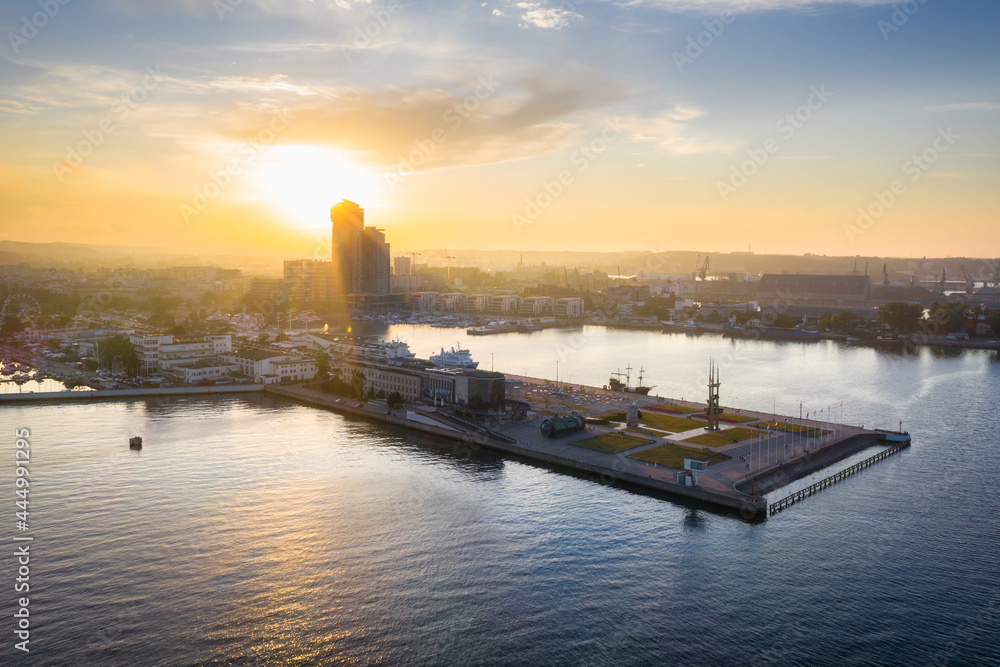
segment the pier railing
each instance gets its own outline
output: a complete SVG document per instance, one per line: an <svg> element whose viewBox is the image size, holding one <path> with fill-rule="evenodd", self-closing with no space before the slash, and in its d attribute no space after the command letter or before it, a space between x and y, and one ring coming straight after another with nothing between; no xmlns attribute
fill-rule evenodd
<svg viewBox="0 0 1000 667"><path fill-rule="evenodd" d="M768 505L768 515L774 515L804 499L878 462L901 451L907 447L909 443L890 446L870 457L789 495Z"/></svg>

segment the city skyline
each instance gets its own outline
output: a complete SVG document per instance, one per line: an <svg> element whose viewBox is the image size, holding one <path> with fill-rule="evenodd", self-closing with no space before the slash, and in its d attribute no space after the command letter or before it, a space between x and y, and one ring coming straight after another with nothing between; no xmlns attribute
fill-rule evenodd
<svg viewBox="0 0 1000 667"><path fill-rule="evenodd" d="M0 235L14 241L112 243L298 256L323 235L328 207L345 197L367 208L400 248L428 247L599 250L679 250L892 255L997 255L994 215L999 147L995 49L987 48L998 9L984 2L952 3L782 0L525 3L494 2L435 5L357 3L167 2L153 8L125 0L62 6L39 18L33 2L7 8L0 20L7 42L0 73L0 114L6 146L0 162L7 211Z"/></svg>

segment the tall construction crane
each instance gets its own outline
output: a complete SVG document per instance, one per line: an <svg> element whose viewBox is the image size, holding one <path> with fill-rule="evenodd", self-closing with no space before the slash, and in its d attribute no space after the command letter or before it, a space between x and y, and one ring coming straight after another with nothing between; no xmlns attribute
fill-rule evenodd
<svg viewBox="0 0 1000 667"><path fill-rule="evenodd" d="M961 271L966 283L966 291L968 295L974 293L974 284L967 271L963 263L961 267Z"/></svg>
<svg viewBox="0 0 1000 667"><path fill-rule="evenodd" d="M710 264L710 260L708 255L706 255L704 263L698 271L698 277L701 281L705 281L707 278L707 273L709 269Z"/></svg>

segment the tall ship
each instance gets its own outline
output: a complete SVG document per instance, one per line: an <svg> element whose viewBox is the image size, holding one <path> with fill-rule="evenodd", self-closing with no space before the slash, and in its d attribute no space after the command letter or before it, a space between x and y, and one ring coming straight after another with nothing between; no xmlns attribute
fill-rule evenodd
<svg viewBox="0 0 1000 667"><path fill-rule="evenodd" d="M630 386L630 375L632 368L629 364L626 368L625 374L619 371L612 373L609 379L607 388L612 391L648 395L651 390L655 386L643 386L643 381L644 369L640 367L638 378L637 386ZM621 379L622 375L626 378L624 382Z"/></svg>
<svg viewBox="0 0 1000 667"><path fill-rule="evenodd" d="M471 352L467 349L463 349L460 345L457 347L453 347L446 351L442 346L441 352L430 356L429 361L438 367L463 368L474 369L478 367L478 363L472 359Z"/></svg>

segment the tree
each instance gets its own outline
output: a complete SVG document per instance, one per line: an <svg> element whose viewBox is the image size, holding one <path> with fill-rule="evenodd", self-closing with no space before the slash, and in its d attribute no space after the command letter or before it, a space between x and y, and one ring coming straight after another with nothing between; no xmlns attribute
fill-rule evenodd
<svg viewBox="0 0 1000 667"><path fill-rule="evenodd" d="M0 330L4 334L11 334L20 332L25 329L25 325L18 316L8 315L5 319Z"/></svg>
<svg viewBox="0 0 1000 667"><path fill-rule="evenodd" d="M919 304L912 304L901 302L891 302L878 307L877 320L887 325L891 330L901 333L911 333L917 330L924 311Z"/></svg>
<svg viewBox="0 0 1000 667"><path fill-rule="evenodd" d="M950 302L943 304L934 301L929 310L929 318L938 325L941 332L946 333L953 333L966 330L969 313L967 306L963 303L959 302Z"/></svg>
<svg viewBox="0 0 1000 667"><path fill-rule="evenodd" d="M126 372L130 377L137 374L140 366L139 359L131 342L124 335L116 335L100 341L98 347L101 366L105 368L112 368L116 359L123 365Z"/></svg>
<svg viewBox="0 0 1000 667"><path fill-rule="evenodd" d="M989 309L985 316L985 321L991 329L994 337L1000 339L1000 309Z"/></svg>
<svg viewBox="0 0 1000 667"><path fill-rule="evenodd" d="M330 355L325 351L321 351L316 356L318 375L325 376L329 373L330 367Z"/></svg>
<svg viewBox="0 0 1000 667"><path fill-rule="evenodd" d="M266 345L269 341L270 339L269 335L265 333L261 333L257 338L257 343Z"/></svg>
<svg viewBox="0 0 1000 667"><path fill-rule="evenodd" d="M402 407L404 403L403 398L399 392L394 391L388 394L387 401L388 406L392 409L398 409Z"/></svg>
<svg viewBox="0 0 1000 667"><path fill-rule="evenodd" d="M785 328L793 328L802 322L801 318L796 317L783 313L774 314L772 325L776 327Z"/></svg>

